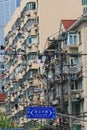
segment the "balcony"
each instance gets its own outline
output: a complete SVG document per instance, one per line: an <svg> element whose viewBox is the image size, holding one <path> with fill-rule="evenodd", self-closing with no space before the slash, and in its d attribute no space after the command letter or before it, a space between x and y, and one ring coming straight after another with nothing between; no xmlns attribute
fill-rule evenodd
<svg viewBox="0 0 87 130"><path fill-rule="evenodd" d="M18 73L16 77L17 80L24 78L23 77L22 73Z"/></svg>
<svg viewBox="0 0 87 130"><path fill-rule="evenodd" d="M27 19L35 19L37 16L37 11L35 10L27 10L25 13L26 16L25 19L29 20ZM26 24L26 20L24 21Z"/></svg>
<svg viewBox="0 0 87 130"><path fill-rule="evenodd" d="M16 49L22 48L22 44L24 40L21 38L19 39L21 40L18 40Z"/></svg>
<svg viewBox="0 0 87 130"><path fill-rule="evenodd" d="M28 62L28 66L27 71L30 70L35 70L33 69L37 70L36 69L38 70L39 68L39 64L35 63L35 61L33 60Z"/></svg>
<svg viewBox="0 0 87 130"><path fill-rule="evenodd" d="M81 94L82 90L71 90L72 97L72 101L80 101L81 99Z"/></svg>
<svg viewBox="0 0 87 130"><path fill-rule="evenodd" d="M30 51L30 53L33 52L37 52L39 50L37 49L38 43L32 43L31 45L27 44L26 54L28 54Z"/></svg>
<svg viewBox="0 0 87 130"><path fill-rule="evenodd" d="M32 26L27 28L27 32L31 35L38 35L38 29L39 31L38 24L35 24L33 25Z"/></svg>
<svg viewBox="0 0 87 130"><path fill-rule="evenodd" d="M64 44L63 49L78 49L78 44L71 44L67 45L65 45Z"/></svg>
<svg viewBox="0 0 87 130"><path fill-rule="evenodd" d="M83 95L83 90L71 90L71 99L73 102L77 102L81 100L82 99L83 99L82 93ZM68 94L64 94L64 101L67 102L68 102Z"/></svg>

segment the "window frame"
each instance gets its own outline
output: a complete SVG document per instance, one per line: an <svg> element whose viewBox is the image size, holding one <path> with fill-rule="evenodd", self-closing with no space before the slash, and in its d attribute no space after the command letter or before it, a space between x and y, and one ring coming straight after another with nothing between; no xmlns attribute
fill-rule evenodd
<svg viewBox="0 0 87 130"><path fill-rule="evenodd" d="M69 39L70 43L71 44L77 44L77 34L70 34L70 41ZM72 38L72 39L71 40L71 38Z"/></svg>
<svg viewBox="0 0 87 130"><path fill-rule="evenodd" d="M82 5L87 5L87 0L82 0Z"/></svg>

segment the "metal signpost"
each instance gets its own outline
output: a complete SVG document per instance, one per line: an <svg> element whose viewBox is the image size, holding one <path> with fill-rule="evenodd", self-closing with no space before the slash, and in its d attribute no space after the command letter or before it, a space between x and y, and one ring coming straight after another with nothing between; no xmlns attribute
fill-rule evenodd
<svg viewBox="0 0 87 130"><path fill-rule="evenodd" d="M56 118L56 108L54 107L27 107L26 110L26 117L29 118L33 119L35 118L38 119L36 118L41 119L47 119Z"/></svg>

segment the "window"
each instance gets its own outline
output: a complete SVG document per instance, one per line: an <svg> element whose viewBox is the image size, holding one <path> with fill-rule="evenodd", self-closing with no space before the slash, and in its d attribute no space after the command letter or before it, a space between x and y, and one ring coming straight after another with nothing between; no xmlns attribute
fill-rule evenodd
<svg viewBox="0 0 87 130"><path fill-rule="evenodd" d="M75 34L76 35L72 34L70 36L70 44L76 44L77 42L77 35Z"/></svg>
<svg viewBox="0 0 87 130"><path fill-rule="evenodd" d="M29 27L36 23L37 20L35 19L29 19L27 22L27 26Z"/></svg>
<svg viewBox="0 0 87 130"><path fill-rule="evenodd" d="M4 69L4 64L1 64L0 67L2 69Z"/></svg>
<svg viewBox="0 0 87 130"><path fill-rule="evenodd" d="M18 18L14 25L16 27L14 28L20 27L21 23L21 18Z"/></svg>
<svg viewBox="0 0 87 130"><path fill-rule="evenodd" d="M71 57L70 60L70 65L73 66L77 66L78 62L78 58L76 57Z"/></svg>
<svg viewBox="0 0 87 130"><path fill-rule="evenodd" d="M81 32L79 32L79 44L83 43L82 42L81 37Z"/></svg>
<svg viewBox="0 0 87 130"><path fill-rule="evenodd" d="M32 78L31 77L32 74L32 77L37 76L38 70L37 69L33 69L31 70L30 70L28 74L28 78Z"/></svg>
<svg viewBox="0 0 87 130"><path fill-rule="evenodd" d="M37 22L37 19L29 19L24 26L23 30L26 31L26 29L27 29L33 25Z"/></svg>
<svg viewBox="0 0 87 130"><path fill-rule="evenodd" d="M21 72L23 69L24 68L20 65L16 67L18 68L15 69L15 73L17 74Z"/></svg>
<svg viewBox="0 0 87 130"><path fill-rule="evenodd" d="M78 88L78 82L77 81L73 81L72 85L71 86L71 90L77 90Z"/></svg>
<svg viewBox="0 0 87 130"><path fill-rule="evenodd" d="M87 5L87 0L82 0L82 5Z"/></svg>
<svg viewBox="0 0 87 130"><path fill-rule="evenodd" d="M31 44L34 43L38 43L38 37L34 35L32 35L28 37L27 42Z"/></svg>
<svg viewBox="0 0 87 130"><path fill-rule="evenodd" d="M72 103L72 112L75 116L75 114L80 114L80 103Z"/></svg>
<svg viewBox="0 0 87 130"><path fill-rule="evenodd" d="M37 58L37 53L33 52L31 53L29 53L27 59L29 60L33 60Z"/></svg>
<svg viewBox="0 0 87 130"><path fill-rule="evenodd" d="M73 128L73 130L82 130L80 125L74 125Z"/></svg>
<svg viewBox="0 0 87 130"><path fill-rule="evenodd" d="M28 10L32 10L36 9L36 3L34 2L29 2L26 6L27 11Z"/></svg>

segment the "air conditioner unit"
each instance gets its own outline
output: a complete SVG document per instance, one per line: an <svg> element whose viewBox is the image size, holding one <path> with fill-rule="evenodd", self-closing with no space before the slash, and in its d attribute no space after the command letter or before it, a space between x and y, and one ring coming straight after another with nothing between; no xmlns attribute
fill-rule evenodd
<svg viewBox="0 0 87 130"><path fill-rule="evenodd" d="M80 94L76 94L76 97L77 99L80 98Z"/></svg>
<svg viewBox="0 0 87 130"><path fill-rule="evenodd" d="M13 88L13 84L12 85L11 83L10 88Z"/></svg>
<svg viewBox="0 0 87 130"><path fill-rule="evenodd" d="M38 47L38 44L35 44L35 47Z"/></svg>
<svg viewBox="0 0 87 130"><path fill-rule="evenodd" d="M16 35L16 32L14 30L13 35Z"/></svg>
<svg viewBox="0 0 87 130"><path fill-rule="evenodd" d="M30 32L31 32L31 28L27 28L27 31Z"/></svg>
<svg viewBox="0 0 87 130"><path fill-rule="evenodd" d="M24 51L25 51L25 47L23 45L21 50Z"/></svg>
<svg viewBox="0 0 87 130"><path fill-rule="evenodd" d="M39 25L36 23L34 23L34 27L37 27Z"/></svg>
<svg viewBox="0 0 87 130"><path fill-rule="evenodd" d="M17 58L13 61L16 63L18 61Z"/></svg>
<svg viewBox="0 0 87 130"><path fill-rule="evenodd" d="M26 11L26 14L29 18L30 16L30 12L28 11Z"/></svg>
<svg viewBox="0 0 87 130"><path fill-rule="evenodd" d="M23 36L22 34L22 38L25 38L24 34Z"/></svg>
<svg viewBox="0 0 87 130"><path fill-rule="evenodd" d="M29 49L30 48L33 46L30 44L27 45Z"/></svg>
<svg viewBox="0 0 87 130"><path fill-rule="evenodd" d="M17 29L15 30L20 30L20 26L15 28Z"/></svg>
<svg viewBox="0 0 87 130"><path fill-rule="evenodd" d="M29 79L29 83L32 84L33 82L34 81Z"/></svg>
<svg viewBox="0 0 87 130"><path fill-rule="evenodd" d="M37 99L40 100L40 95L39 96L38 94Z"/></svg>
<svg viewBox="0 0 87 130"><path fill-rule="evenodd" d="M7 74L8 73L11 71L7 70Z"/></svg>
<svg viewBox="0 0 87 130"><path fill-rule="evenodd" d="M6 57L3 59L8 60L8 58Z"/></svg>
<svg viewBox="0 0 87 130"><path fill-rule="evenodd" d="M14 112L14 109L12 109L11 112Z"/></svg>
<svg viewBox="0 0 87 130"><path fill-rule="evenodd" d="M15 49L16 49L17 45L16 44L12 47Z"/></svg>
<svg viewBox="0 0 87 130"><path fill-rule="evenodd" d="M26 82L24 82L24 86L27 86Z"/></svg>
<svg viewBox="0 0 87 130"><path fill-rule="evenodd" d="M30 75L30 79L33 79L33 75Z"/></svg>
<svg viewBox="0 0 87 130"><path fill-rule="evenodd" d="M20 39L19 41L21 44L22 40L22 39Z"/></svg>
<svg viewBox="0 0 87 130"><path fill-rule="evenodd" d="M11 36L15 35L13 34L15 33L11 32Z"/></svg>
<svg viewBox="0 0 87 130"><path fill-rule="evenodd" d="M24 22L24 18L22 16L21 22Z"/></svg>
<svg viewBox="0 0 87 130"><path fill-rule="evenodd" d="M32 66L32 64L29 60L28 65L31 66Z"/></svg>
<svg viewBox="0 0 87 130"><path fill-rule="evenodd" d="M35 32L38 32L38 28L35 28Z"/></svg>
<svg viewBox="0 0 87 130"><path fill-rule="evenodd" d="M24 72L22 71L24 70L20 70L20 73Z"/></svg>
<svg viewBox="0 0 87 130"><path fill-rule="evenodd" d="M37 11L35 9L34 14L37 14Z"/></svg>

